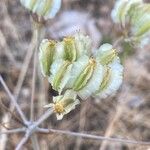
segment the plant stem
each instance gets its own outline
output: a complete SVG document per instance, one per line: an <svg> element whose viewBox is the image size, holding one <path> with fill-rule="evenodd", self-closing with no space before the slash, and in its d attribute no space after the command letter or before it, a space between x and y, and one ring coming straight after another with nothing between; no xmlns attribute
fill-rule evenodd
<svg viewBox="0 0 150 150"><path fill-rule="evenodd" d="M0 81L4 88L6 92L10 98L10 99L16 108L20 116L24 123L25 124L29 123L28 122L23 112L20 107L16 101L14 97L7 86L1 75L0 76Z"/></svg>
<svg viewBox="0 0 150 150"><path fill-rule="evenodd" d="M101 136L89 134L76 132L66 131L62 130L50 129L39 128L36 130L42 133L52 133L63 134L65 135L78 137L91 139L96 140L106 140L112 142L126 143L130 144L143 145L150 145L150 142L139 141L124 139L117 138L113 138Z"/></svg>
<svg viewBox="0 0 150 150"><path fill-rule="evenodd" d="M37 23L33 21L34 32L36 33L36 43L34 55L33 64L33 69L32 84L31 98L30 111L30 122L32 123L34 120L34 105L35 89L36 80L37 62L37 54L40 41L41 35L41 29L42 25ZM31 135L31 139L33 148L34 150L38 150L40 149L38 141L37 136L38 135L35 134ZM32 130L31 131L32 133Z"/></svg>
<svg viewBox="0 0 150 150"><path fill-rule="evenodd" d="M33 36L31 42L27 51L27 53L24 60L23 65L23 66L19 75L19 80L18 78L17 86L15 87L14 94L17 101L22 85L24 80L27 72L28 67L32 57L37 41L36 43L37 35L37 33L35 29L33 32Z"/></svg>
<svg viewBox="0 0 150 150"><path fill-rule="evenodd" d="M25 132L26 129L24 128L18 128L16 129L9 130L2 132L0 132L0 136L2 134L11 134L16 133Z"/></svg>
<svg viewBox="0 0 150 150"><path fill-rule="evenodd" d="M34 150L40 150L40 147L38 141L36 133L35 135L34 133L31 137L32 145Z"/></svg>
<svg viewBox="0 0 150 150"><path fill-rule="evenodd" d="M53 109L51 108L47 110L35 123L35 127L37 127L45 120L52 114L53 114Z"/></svg>
<svg viewBox="0 0 150 150"><path fill-rule="evenodd" d="M32 87L31 98L30 113L30 121L33 121L34 119L34 102L35 88L36 75L37 61L37 54L40 38L40 27L42 26L36 26L38 25L34 26L34 30L36 31L34 31L36 34L36 43L34 55L33 64L33 70L32 83Z"/></svg>
<svg viewBox="0 0 150 150"><path fill-rule="evenodd" d="M24 136L15 149L16 150L21 150L23 145L28 141L29 137L29 135L27 131L25 135L26 136Z"/></svg>

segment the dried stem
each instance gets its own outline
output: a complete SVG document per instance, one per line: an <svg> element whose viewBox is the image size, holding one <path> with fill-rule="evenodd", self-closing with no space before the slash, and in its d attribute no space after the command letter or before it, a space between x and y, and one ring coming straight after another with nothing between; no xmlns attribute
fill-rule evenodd
<svg viewBox="0 0 150 150"><path fill-rule="evenodd" d="M80 112L80 116L79 127L79 131L83 131L86 123L86 112L88 109L88 103L85 103L84 106L83 105ZM82 138L77 138L76 144L76 148L74 149L79 150L80 148L80 146L82 142Z"/></svg>
<svg viewBox="0 0 150 150"><path fill-rule="evenodd" d="M73 136L78 137L91 139L96 140L103 140L101 141L106 140L112 142L116 142L129 144L144 145L150 145L150 142L139 141L124 139L117 138L113 138L101 136L89 134L83 133L74 132L61 130L51 129L47 129L39 128L38 131L42 133L49 133L62 134L70 136Z"/></svg>
<svg viewBox="0 0 150 150"><path fill-rule="evenodd" d="M26 128L18 128L16 129L8 130L1 132L0 131L0 135L3 134L15 134L13 133L17 134L15 133L25 132Z"/></svg>
<svg viewBox="0 0 150 150"><path fill-rule="evenodd" d="M24 126L25 126L25 125L21 119L13 112L11 112L9 108L5 106L2 100L1 99L0 104L2 106L2 110L3 109L8 112L9 112L13 119L18 123ZM5 117L2 118L5 120ZM3 122L7 122L7 118L6 121ZM9 125L9 122L8 123Z"/></svg>
<svg viewBox="0 0 150 150"><path fill-rule="evenodd" d="M11 102L13 103L17 110L20 116L24 123L24 124L28 124L26 123L28 122L23 112L20 107L16 101L14 97L7 86L1 75L0 76L0 81L4 88L10 98Z"/></svg>
<svg viewBox="0 0 150 150"><path fill-rule="evenodd" d="M32 57L34 50L36 42L36 33L34 30L31 42L27 51L27 53L24 60L21 71L18 78L17 84L14 91L14 95L17 102L18 98L23 82L27 72L28 67ZM6 122L10 122L10 120L12 116L12 114L6 113L5 115L4 113L3 120L5 120ZM10 105L9 109L11 113L12 112L13 112L15 107L14 106L13 102L11 102ZM1 141L6 144L3 145L6 145L7 139L7 138L5 135L3 139L3 136ZM3 140L4 139L6 140Z"/></svg>
<svg viewBox="0 0 150 150"><path fill-rule="evenodd" d="M39 142L38 141L37 136L38 135L34 134L31 136L32 145L34 150L40 150Z"/></svg>
<svg viewBox="0 0 150 150"><path fill-rule="evenodd" d="M40 27L42 27L37 25L33 27L35 28L34 29L36 33L36 46L34 54L33 66L33 70L32 83L32 87L31 98L30 113L30 120L33 121L34 119L34 102L35 88L36 73L37 63L37 52L39 44L40 34Z"/></svg>
<svg viewBox="0 0 150 150"><path fill-rule="evenodd" d="M37 41L36 42L37 38L37 32L35 29L33 32L33 36L31 42L27 51L27 53L24 60L22 69L21 70L17 84L15 88L14 93L16 100L17 100L22 86L25 76L27 72L28 67L30 62L35 48Z"/></svg>
<svg viewBox="0 0 150 150"><path fill-rule="evenodd" d="M17 146L15 150L21 150L23 145L28 141L29 137L28 131L22 139Z"/></svg>
<svg viewBox="0 0 150 150"><path fill-rule="evenodd" d="M26 143L29 138L29 137L33 135L33 133L36 133L38 127L42 122L43 124L43 121L47 119L53 112L53 109L48 109L37 121L33 123L31 121L31 124L26 131L26 133L24 137L20 142L17 147L16 150L20 150L25 143ZM38 145L34 145L34 146L39 147ZM36 144L35 142L34 144Z"/></svg>
<svg viewBox="0 0 150 150"><path fill-rule="evenodd" d="M33 122L34 120L34 104L35 88L36 75L37 63L37 53L40 40L40 33L41 25L39 25L35 23L34 28L34 29L36 32L36 46L34 54L33 66L33 70L32 83L32 87L31 98L30 113L30 121ZM35 135L34 133L31 137L32 145L34 150L38 150L40 149L37 137L36 133Z"/></svg>
<svg viewBox="0 0 150 150"><path fill-rule="evenodd" d="M113 133L115 127L115 123L119 120L120 117L123 112L124 109L122 105L119 105L117 108L117 110L115 114L112 115L114 116L112 120L109 124L107 128L104 136L106 137L110 137ZM99 149L100 150L105 150L108 143L108 141L103 141Z"/></svg>
<svg viewBox="0 0 150 150"><path fill-rule="evenodd" d="M43 121L47 119L52 113L53 115L53 109L51 108L47 110L35 123L35 127L38 127L42 122L43 124Z"/></svg>

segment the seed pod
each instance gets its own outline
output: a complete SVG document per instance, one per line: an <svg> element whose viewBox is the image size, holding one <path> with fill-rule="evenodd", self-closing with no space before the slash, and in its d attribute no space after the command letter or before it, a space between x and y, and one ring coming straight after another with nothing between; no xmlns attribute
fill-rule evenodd
<svg viewBox="0 0 150 150"><path fill-rule="evenodd" d="M78 59L82 56L85 55L89 56L91 55L90 50L91 45L91 41L88 36L86 36L80 33L77 33L75 36L69 37L64 38L62 44L63 44L64 52L64 59L72 62L77 60Z"/></svg>
<svg viewBox="0 0 150 150"><path fill-rule="evenodd" d="M144 35L146 33L150 31L150 13L148 14L146 14L138 18L138 22L135 24L134 25L132 28L132 34L136 37L140 37Z"/></svg>
<svg viewBox="0 0 150 150"><path fill-rule="evenodd" d="M53 102L55 103L51 103L43 107L52 107L54 111L54 113L56 113L57 120L61 120L62 119L64 115L68 114L71 110L75 109L75 106L79 104L80 102L77 98L76 100L77 95L76 92L75 92L71 90L67 90L64 94L65 95L61 95L59 96L53 97Z"/></svg>
<svg viewBox="0 0 150 150"><path fill-rule="evenodd" d="M88 63L84 69L85 70L81 70L83 71L79 74L79 77L78 75L73 85L73 89L76 91L78 91L85 87L87 83L88 83L92 76L96 65L96 61L92 58L90 58Z"/></svg>
<svg viewBox="0 0 150 150"><path fill-rule="evenodd" d="M139 5L134 8L134 12L132 9L130 12L131 28L131 40L135 43L139 43L140 46L141 44L141 47L149 43L150 41L150 37L149 39L150 33L150 4L146 4L142 3L144 4Z"/></svg>
<svg viewBox="0 0 150 150"><path fill-rule="evenodd" d="M73 88L73 86L74 86L76 81L81 74L82 72L83 74L83 69L84 71L87 66L88 66L89 62L89 57L87 56L82 56L82 57L77 60L79 61L74 62L73 65L71 72L71 75L69 80L66 86L68 88Z"/></svg>
<svg viewBox="0 0 150 150"><path fill-rule="evenodd" d="M102 79L103 70L103 66L96 62L97 61L92 58L87 57L89 56L82 56L78 61L73 63L73 66L71 72L70 78L65 88L66 89L70 88L77 92L78 96L83 99L86 99L90 96L97 90L100 83Z"/></svg>
<svg viewBox="0 0 150 150"><path fill-rule="evenodd" d="M44 76L49 76L50 74L50 68L52 63L53 63L55 52L56 46L56 42L54 41L47 40L43 40L41 44L40 45L39 59L42 72Z"/></svg>
<svg viewBox="0 0 150 150"><path fill-rule="evenodd" d="M77 58L79 58L84 55L91 56L91 47L92 43L91 45L91 39L87 36L83 35L83 34L79 32L77 33L76 33L74 37L75 39L75 46L77 50Z"/></svg>
<svg viewBox="0 0 150 150"><path fill-rule="evenodd" d="M129 12L131 8L135 5L141 4L143 1L141 0L117 0L114 8L112 11L111 16L114 22L117 23L121 23L125 28L125 26Z"/></svg>
<svg viewBox="0 0 150 150"><path fill-rule="evenodd" d="M61 0L20 0L23 6L24 6L28 9L34 13L36 13L40 16L44 17L45 19L52 18L54 17L59 10L61 5Z"/></svg>
<svg viewBox="0 0 150 150"><path fill-rule="evenodd" d="M96 65L94 70L93 73L92 77L90 79L82 89L78 91L78 94L81 99L85 100L89 97L93 95L97 90L98 89L100 84L102 81L104 73L104 65L103 67L100 63L96 62Z"/></svg>
<svg viewBox="0 0 150 150"><path fill-rule="evenodd" d="M54 90L58 91L60 94L64 88L70 77L70 76L72 65L69 61L65 61L61 59L58 59L54 61L52 65L50 70L51 72L51 76L49 77L49 81L51 84Z"/></svg>
<svg viewBox="0 0 150 150"><path fill-rule="evenodd" d="M101 83L99 87L99 88L94 95L99 97L100 98L106 98L108 95L113 94L117 91L120 86L122 82L123 74L123 69L122 65L117 61L119 60L117 60L111 64L110 65L105 67L105 71L102 82Z"/></svg>
<svg viewBox="0 0 150 150"><path fill-rule="evenodd" d="M101 45L97 52L96 53L95 57L97 58L95 59L103 65L107 65L111 63L115 60L118 59L117 53L115 49L113 49L112 45L107 43L102 45Z"/></svg>
<svg viewBox="0 0 150 150"><path fill-rule="evenodd" d="M112 18L114 22L119 23L120 23L127 34L128 38L124 40L126 41L134 43L143 46L149 43L150 39L147 38L150 36L150 4L146 3L145 3L141 0L118 0L116 3L114 8L112 12ZM128 34L127 32L128 30Z"/></svg>
<svg viewBox="0 0 150 150"><path fill-rule="evenodd" d="M72 62L75 61L76 61L77 57L77 51L75 45L75 39L72 37L66 37L68 38L64 38L63 42L64 46L64 59Z"/></svg>

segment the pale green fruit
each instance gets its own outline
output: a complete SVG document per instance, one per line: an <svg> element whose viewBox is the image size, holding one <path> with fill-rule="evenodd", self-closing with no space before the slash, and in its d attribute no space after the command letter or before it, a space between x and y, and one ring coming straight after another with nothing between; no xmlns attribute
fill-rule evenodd
<svg viewBox="0 0 150 150"><path fill-rule="evenodd" d="M58 91L60 93L62 92L70 77L72 65L69 61L67 61L60 59L56 59L53 63L50 70L51 74L49 78L49 82L50 82L54 90Z"/></svg>
<svg viewBox="0 0 150 150"><path fill-rule="evenodd" d="M102 45L101 45L99 49L97 51L95 56L97 61L103 65L107 65L111 63L116 59L118 59L117 53L115 49L113 49L112 45L107 43Z"/></svg>
<svg viewBox="0 0 150 150"><path fill-rule="evenodd" d="M74 37L66 37L68 38L64 38L63 42L64 46L64 59L72 62L75 61L76 61L77 57L77 52L76 48L75 41Z"/></svg>
<svg viewBox="0 0 150 150"><path fill-rule="evenodd" d="M149 3L145 3L141 0L117 0L114 8L112 12L112 18L115 23L119 23L123 28L125 35L126 38L125 41L131 42L139 46L144 46L144 45L149 43L150 41L150 39L148 39L150 35L150 5Z"/></svg>
<svg viewBox="0 0 150 150"><path fill-rule="evenodd" d="M54 97L53 98L53 103L51 103L43 107L52 107L54 111L54 113L56 113L57 120L61 120L63 117L63 116L67 114L74 109L75 109L76 105L80 104L80 101L76 98L77 96L76 92L75 92L71 90L67 90L64 94L65 95L61 95Z"/></svg>
<svg viewBox="0 0 150 150"><path fill-rule="evenodd" d="M114 22L116 23L120 23L124 26L125 26L128 16L129 12L134 5L142 4L144 2L141 0L117 0L115 4L114 9L112 11L111 16Z"/></svg>
<svg viewBox="0 0 150 150"><path fill-rule="evenodd" d="M99 84L99 89L95 92L94 96L96 96L100 98L106 98L107 96L115 94L115 93L119 88L122 82L123 78L123 67L120 63L119 60L114 61L111 65L110 63L109 66L105 66L105 72L103 76L103 79L100 85Z"/></svg>
<svg viewBox="0 0 150 150"><path fill-rule="evenodd" d="M91 45L91 41L89 37L82 34L81 33L77 33L77 34L74 35L76 36L68 37L64 38L62 44L63 44L64 52L64 59L72 62L74 61L78 61L76 60L79 59L81 56L86 55L88 56L91 55L90 51Z"/></svg>
<svg viewBox="0 0 150 150"><path fill-rule="evenodd" d="M55 52L56 46L56 42L54 41L47 40L43 40L41 44L40 44L39 59L40 64L42 72L44 76L49 76L50 74L50 68L52 63L53 63Z"/></svg>
<svg viewBox="0 0 150 150"><path fill-rule="evenodd" d="M61 0L20 0L21 4L31 11L32 12L38 14L40 16L44 17L46 19L53 18L59 10L61 5Z"/></svg>

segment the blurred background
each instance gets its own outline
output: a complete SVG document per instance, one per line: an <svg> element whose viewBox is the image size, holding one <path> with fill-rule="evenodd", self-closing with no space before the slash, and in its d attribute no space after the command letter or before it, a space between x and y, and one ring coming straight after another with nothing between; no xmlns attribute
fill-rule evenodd
<svg viewBox="0 0 150 150"><path fill-rule="evenodd" d="M120 138L125 138L133 140L150 141L150 44L141 49L132 47L124 43L119 43L117 47L124 66L124 79L123 84L115 96L104 99L88 99L87 101L83 101L78 108L65 116L63 120L57 122L55 115L53 115L41 126L51 128L81 132L87 132L93 134L104 136ZM55 18L46 22L45 27L46 38L60 40L67 35L71 35L80 30L82 32L89 35L92 39L93 45L92 49L93 51L103 43L108 42L112 44L118 39L120 32L117 25L114 25L111 19L110 14L116 0L64 0L61 9ZM31 24L30 13L20 4L19 0L0 0L0 73L3 77L11 91L14 95L17 90L17 82L22 68L25 67L24 60L30 45L30 43L32 36L32 28ZM42 150L114 150L150 150L150 147L145 146L108 142L85 139L78 138L53 134L47 135L38 135L40 145ZM58 94L52 90L46 79L43 78L39 68L37 72L35 102L35 110L36 114L35 119L39 117L45 110L43 106L51 101L53 95ZM31 58L25 78L18 97L18 102L25 113L29 117L32 77L33 62ZM6 128L11 129L22 126L14 117L6 123L6 114L9 114L10 100L0 85L0 129ZM21 134L14 134L7 136L0 136L0 150L4 149L9 150L14 149L22 136ZM32 149L31 143L29 140L24 148L25 150ZM13 111L14 115L18 116L17 111Z"/></svg>

